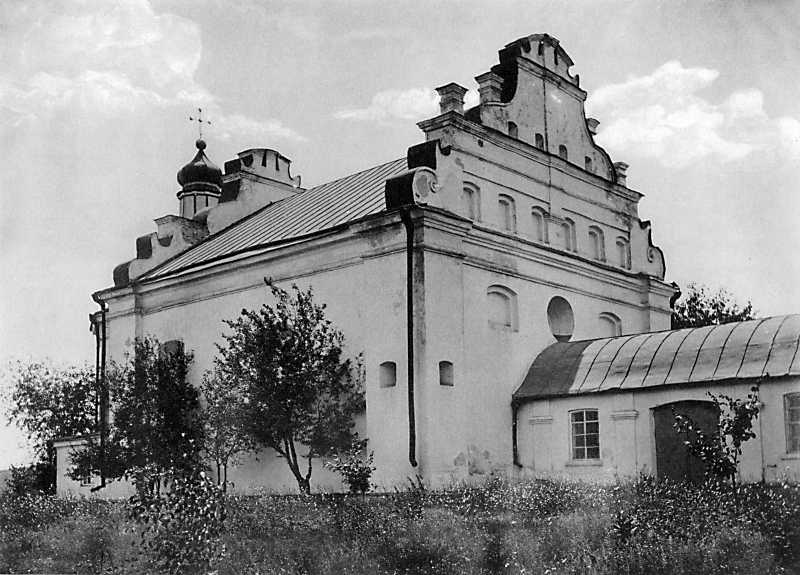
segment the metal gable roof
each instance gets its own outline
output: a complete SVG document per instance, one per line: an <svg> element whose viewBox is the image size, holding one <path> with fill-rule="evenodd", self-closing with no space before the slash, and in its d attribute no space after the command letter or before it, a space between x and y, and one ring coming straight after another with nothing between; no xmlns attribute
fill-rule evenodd
<svg viewBox="0 0 800 575"><path fill-rule="evenodd" d="M385 210L384 189L386 179L407 170L406 158L401 158L321 185L267 206L212 236L144 275L142 279L162 278L178 271L197 266L230 255L284 240L307 235L337 226Z"/></svg>
<svg viewBox="0 0 800 575"><path fill-rule="evenodd" d="M521 386L514 394L515 401L609 391L630 391L652 387L685 383L704 383L734 379L752 379L800 374L800 315L787 315L720 325L553 344L542 351L533 362Z"/></svg>

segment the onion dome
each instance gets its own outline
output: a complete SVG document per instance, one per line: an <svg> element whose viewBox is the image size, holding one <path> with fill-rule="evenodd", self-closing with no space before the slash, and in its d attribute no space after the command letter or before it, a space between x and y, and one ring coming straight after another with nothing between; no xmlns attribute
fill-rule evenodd
<svg viewBox="0 0 800 575"><path fill-rule="evenodd" d="M220 194L222 185L222 172L205 154L206 143L202 139L198 139L195 144L198 150L194 158L187 164L180 169L177 174L177 180L182 188L182 192L201 191L205 191Z"/></svg>

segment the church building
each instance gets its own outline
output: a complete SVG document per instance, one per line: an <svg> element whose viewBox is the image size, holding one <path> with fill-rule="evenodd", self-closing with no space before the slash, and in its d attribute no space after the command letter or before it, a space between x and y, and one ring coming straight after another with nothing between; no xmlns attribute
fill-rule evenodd
<svg viewBox="0 0 800 575"><path fill-rule="evenodd" d="M153 334L163 342L177 339L196 356L190 377L195 384L210 369L227 320L272 300L263 278L314 289L315 299L326 304L329 319L344 333L349 355L364 354L366 411L356 424L375 457L374 483L388 490L417 475L432 486L502 474L513 477L551 475L610 480L643 472L665 476L696 475L672 426L673 408L701 421L717 417L707 391L745 397L752 385L760 383L761 412L754 439L746 444L739 472L744 480L800 479L800 316L784 316L704 328L670 331L671 310L679 289L665 280L665 254L653 244L650 223L638 217L640 193L626 186L626 163L615 161L594 140L599 121L584 115L586 94L563 46L546 33L516 39L499 51L499 63L476 77L480 104L465 110L466 88L452 82L439 88L440 114L417 124L425 137L397 159L307 190L290 170L291 161L273 148L247 149L218 169L201 139L194 158L178 172L179 214L156 218L157 231L136 239L136 257L113 270L113 285L92 295L101 310L93 315L100 364L122 358L134 338ZM294 491L297 487L286 464L276 454L264 452L228 472L237 492L263 488ZM64 475L79 439L58 441L59 494L87 494L98 479L76 482ZM316 465L311 489L342 489L339 478ZM127 486L113 483L101 491L106 497L124 493Z"/></svg>

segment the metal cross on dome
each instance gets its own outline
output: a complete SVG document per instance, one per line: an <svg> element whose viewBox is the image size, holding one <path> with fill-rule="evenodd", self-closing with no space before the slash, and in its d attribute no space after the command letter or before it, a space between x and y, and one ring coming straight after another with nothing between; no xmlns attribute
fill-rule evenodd
<svg viewBox="0 0 800 575"><path fill-rule="evenodd" d="M196 117L189 116L189 120L194 122L195 120L198 124L199 139L202 139L203 136L202 131L202 124L212 125L211 122L202 118L202 108L197 108L198 112Z"/></svg>

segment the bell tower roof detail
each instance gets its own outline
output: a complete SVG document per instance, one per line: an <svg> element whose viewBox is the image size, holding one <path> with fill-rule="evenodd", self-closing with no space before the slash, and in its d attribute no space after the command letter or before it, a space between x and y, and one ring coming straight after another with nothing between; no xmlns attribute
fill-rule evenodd
<svg viewBox="0 0 800 575"><path fill-rule="evenodd" d="M198 151L191 161L180 169L177 174L177 180L181 187L177 195L180 202L180 217L192 219L205 209L216 206L222 193L222 171L205 155L206 142L199 138L195 144Z"/></svg>
<svg viewBox="0 0 800 575"><path fill-rule="evenodd" d="M222 185L222 171L205 154L206 143L203 139L198 139L195 144L198 151L192 160L178 171L177 176L177 180L182 188L182 192L203 191L214 193L220 193Z"/></svg>

